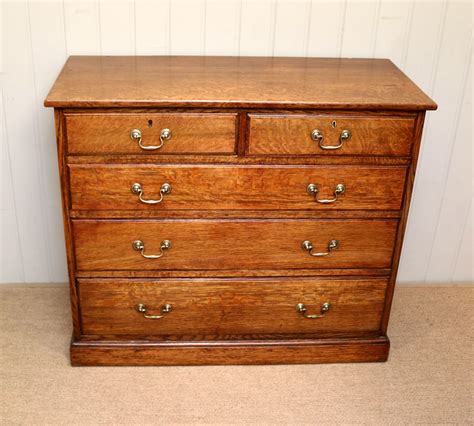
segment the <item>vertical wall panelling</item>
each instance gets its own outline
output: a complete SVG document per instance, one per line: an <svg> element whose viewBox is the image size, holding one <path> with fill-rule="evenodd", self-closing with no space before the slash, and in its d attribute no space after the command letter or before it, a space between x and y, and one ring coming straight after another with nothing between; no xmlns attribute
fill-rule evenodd
<svg viewBox="0 0 474 426"><path fill-rule="evenodd" d="M439 48L444 27L446 12L446 3L439 1L432 2L414 2L407 38L407 49L405 63L405 71L413 81L429 94L432 95L435 72L439 61ZM408 219L404 246L402 250L398 277L399 281L415 281L419 282L425 278L419 271L419 261L418 257L431 248L418 244L420 238L415 228L417 222L413 223L414 216L418 216L413 202ZM431 114L427 114L418 167L422 164L424 149L430 142L426 136L431 126ZM418 175L416 176L412 199L416 200L415 194L418 188ZM439 110L433 114L440 114ZM418 31L421 27L424 31ZM441 111L443 106L439 105Z"/></svg>
<svg viewBox="0 0 474 426"><path fill-rule="evenodd" d="M7 143L6 138L6 131L5 116L3 102L3 91L0 89L0 133L1 141L0 174L0 201L1 199L0 209L3 210L15 211L13 184L11 174L11 168Z"/></svg>
<svg viewBox="0 0 474 426"><path fill-rule="evenodd" d="M333 57L338 55L340 48L342 36L342 25L344 17L345 6L345 2L341 1L329 2L330 1L312 0L310 10L310 17L308 33L307 52L307 56L328 57Z"/></svg>
<svg viewBox="0 0 474 426"><path fill-rule="evenodd" d="M3 14L4 3L2 2L0 2L0 22L3 29L3 25L4 13ZM5 41L6 43L6 38L4 32L2 31L0 31L0 46L2 46L2 50L3 52L3 48ZM4 57L3 59L3 54L0 54L0 73L4 72L3 71L3 63Z"/></svg>
<svg viewBox="0 0 474 426"><path fill-rule="evenodd" d="M48 256L47 243L47 235L43 197L44 193L41 189L44 184L40 169L41 165L41 158L38 145L38 128L36 112L37 107L33 74L28 6L25 2L9 2L4 4L4 31L14 43L6 42L4 56L4 104L7 141L10 156L16 213L24 270L24 279L28 282L46 282L51 279Z"/></svg>
<svg viewBox="0 0 474 426"><path fill-rule="evenodd" d="M408 31L407 48L405 63L405 72L409 75L411 79L425 91L430 94L432 90L432 83L437 65L438 49L441 41L440 37L443 27L446 6L443 1L425 2L421 2L415 1L413 7L410 26ZM423 27L423 31L418 30Z"/></svg>
<svg viewBox="0 0 474 426"><path fill-rule="evenodd" d="M1 3L5 51L0 62L2 93L1 202L1 263L0 282L32 282L67 281L61 217L52 111L43 108L42 101L67 56L76 54L157 55L243 55L266 56L383 57L390 58L439 103L439 110L428 114L400 267L399 281L412 282L472 281L472 162L466 152L472 150L472 96L470 58L472 54L472 4L468 1L440 0L425 1L413 0L225 0L15 0Z"/></svg>
<svg viewBox="0 0 474 426"><path fill-rule="evenodd" d="M206 4L205 31L205 55L228 55L235 56L239 54L240 27L241 15L241 0L230 0L223 2L219 0L207 0Z"/></svg>
<svg viewBox="0 0 474 426"><path fill-rule="evenodd" d="M119 1L103 0L99 0L100 31L101 51L102 55L112 55L116 54L123 55L127 54L131 55L135 54L135 10L133 0L123 0Z"/></svg>
<svg viewBox="0 0 474 426"><path fill-rule="evenodd" d="M472 202L471 202L463 230L463 237L457 252L455 269L451 281L455 282L463 282L468 281L472 282L474 279L473 245L473 235L472 224L473 220Z"/></svg>
<svg viewBox="0 0 474 426"><path fill-rule="evenodd" d="M12 181L10 160L6 138L6 129L3 99L3 91L0 90L0 174L0 203L0 264L0 282L23 282L24 278L22 257L18 233L18 227Z"/></svg>
<svg viewBox="0 0 474 426"><path fill-rule="evenodd" d="M0 283L20 283L25 281L24 277L23 268L21 248L19 242L17 229L18 223L16 219L15 210L2 210L0 212L0 229L1 233L0 246Z"/></svg>
<svg viewBox="0 0 474 426"><path fill-rule="evenodd" d="M377 17L379 9L379 1L365 2L361 2L352 0L348 0L346 5L345 16L344 16L341 52L341 57L372 57L376 31Z"/></svg>
<svg viewBox="0 0 474 426"><path fill-rule="evenodd" d="M99 19L98 0L81 1L71 0L64 0L64 21L67 55L96 55L100 54L100 32Z"/></svg>
<svg viewBox="0 0 474 426"><path fill-rule="evenodd" d="M404 38L403 42L402 55L400 59L400 67L405 73L405 69L407 61L409 43L409 39L412 29L412 25L413 13L416 2L416 0L410 0L408 8Z"/></svg>
<svg viewBox="0 0 474 426"><path fill-rule="evenodd" d="M55 137L54 118L53 111L43 108L41 104L64 63L66 56L64 24L64 12L62 2L30 2L29 7L29 14L32 57L32 67L34 74L35 103L36 107L31 113L37 114L39 155L41 179L42 184L41 191L42 210L44 214L47 251L51 280L56 282L62 280L66 274L66 260L64 252L64 237L62 221L59 178Z"/></svg>
<svg viewBox="0 0 474 426"><path fill-rule="evenodd" d="M273 56L305 56L307 51L308 34L310 14L311 2L306 0L298 0L290 1L286 0L277 3L276 11L273 46Z"/></svg>
<svg viewBox="0 0 474 426"><path fill-rule="evenodd" d="M170 0L135 0L136 54L139 55L165 55L169 54L169 34L170 30L169 26L170 4Z"/></svg>
<svg viewBox="0 0 474 426"><path fill-rule="evenodd" d="M407 241L402 259L405 263L400 277L403 281L409 279L405 271L409 271L409 277L415 281L424 281L428 271L435 231L442 202L444 183L447 178L449 156L455 132L455 128L460 110L459 106L462 99L462 92L467 71L469 46L471 41L472 21L469 3L456 2L448 4L439 52L438 65L436 71L434 89L432 95L439 105L439 110L434 114L440 114L443 119L438 116L435 120L430 121L425 133L425 144L418 170L418 174L413 199L413 206L407 234Z"/></svg>
<svg viewBox="0 0 474 426"><path fill-rule="evenodd" d="M426 282L448 282L453 275L459 247L462 239L465 226L464 220L467 216L470 207L472 195L472 181L466 181L466 177L472 174L472 158L469 154L472 149L472 70L470 66L464 77L465 85L462 90L463 96L463 101L458 109L456 118L457 124L452 150L449 156L449 171L446 182L440 189L440 194L442 198L442 203L437 225L426 277ZM468 51L468 61L471 57L471 51ZM452 220L457 216L458 220Z"/></svg>
<svg viewBox="0 0 474 426"><path fill-rule="evenodd" d="M187 0L172 0L170 3L171 7L170 16L170 54L175 55L204 55L204 50L205 22L206 6L205 1Z"/></svg>
<svg viewBox="0 0 474 426"><path fill-rule="evenodd" d="M240 39L239 47L241 56L271 56L273 51L273 42L275 18L275 4L274 0L242 0Z"/></svg>
<svg viewBox="0 0 474 426"><path fill-rule="evenodd" d="M406 46L407 25L409 21L409 15L411 4L409 1L396 3L389 0L382 0L380 6L378 17L378 22L376 26L377 30L375 40L374 57L386 57L391 59L397 66L401 67L404 54L404 49Z"/></svg>

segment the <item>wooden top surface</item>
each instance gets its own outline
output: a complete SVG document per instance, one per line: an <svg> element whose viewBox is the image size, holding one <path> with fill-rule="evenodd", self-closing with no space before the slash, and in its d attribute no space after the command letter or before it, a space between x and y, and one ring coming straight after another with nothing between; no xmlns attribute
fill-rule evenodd
<svg viewBox="0 0 474 426"><path fill-rule="evenodd" d="M269 107L293 108L378 109L413 110L436 109L436 104L426 95L389 60L383 59L266 58L258 57L244 57L114 56L71 56L66 63L45 101L45 106L56 107L240 107L248 108Z"/></svg>

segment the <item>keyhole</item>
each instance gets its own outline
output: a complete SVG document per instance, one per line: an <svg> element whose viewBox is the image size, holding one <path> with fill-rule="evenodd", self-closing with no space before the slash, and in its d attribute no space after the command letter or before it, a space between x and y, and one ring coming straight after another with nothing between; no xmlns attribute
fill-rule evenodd
<svg viewBox="0 0 474 426"><path fill-rule="evenodd" d="M153 120L149 119L148 122L148 127L152 127L153 123Z"/></svg>
<svg viewBox="0 0 474 426"><path fill-rule="evenodd" d="M336 128L337 124L335 120L333 122L332 120L331 126L332 128Z"/></svg>

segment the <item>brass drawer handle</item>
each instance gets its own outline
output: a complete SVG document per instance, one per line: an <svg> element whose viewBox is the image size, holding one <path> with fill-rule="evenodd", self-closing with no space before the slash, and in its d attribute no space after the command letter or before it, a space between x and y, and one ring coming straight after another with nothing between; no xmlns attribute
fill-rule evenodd
<svg viewBox="0 0 474 426"><path fill-rule="evenodd" d="M172 305L170 304L166 304L162 306L161 306L160 310L162 314L163 315L157 315L147 314L147 308L144 304L140 303L135 306L136 311L143 314L143 317L147 319L159 319L163 318L166 314L171 312L172 310Z"/></svg>
<svg viewBox="0 0 474 426"><path fill-rule="evenodd" d="M309 314L307 313L307 309L304 303L298 303L296 306L296 311L300 313L306 318L311 319L315 319L324 317L327 312L331 309L331 304L327 302L324 303L320 305L320 314Z"/></svg>
<svg viewBox="0 0 474 426"><path fill-rule="evenodd" d="M319 143L319 147L322 149L327 150L333 150L341 148L343 146L344 142L350 139L352 135L350 131L348 130L342 130L341 134L340 135L340 143L337 145L332 146L330 145L325 145L323 144L324 140L324 136L322 132L318 129L314 129L311 133L311 136L312 140L316 141Z"/></svg>
<svg viewBox="0 0 474 426"><path fill-rule="evenodd" d="M160 135L160 144L156 146L146 146L142 144L142 134L140 130L138 129L133 129L130 134L130 136L132 140L137 142L140 148L144 150L156 150L161 148L164 144L164 142L170 140L172 136L172 132L168 129L166 128L161 130Z"/></svg>
<svg viewBox="0 0 474 426"><path fill-rule="evenodd" d="M164 254L165 251L171 249L172 245L171 241L169 240L163 240L160 245L160 253L157 255L147 255L144 253L145 249L145 247L144 243L140 240L135 240L132 244L133 249L137 251L140 251L141 256L147 259L156 259L161 258Z"/></svg>
<svg viewBox="0 0 474 426"><path fill-rule="evenodd" d="M318 188L316 184L311 183L307 186L307 190L308 194L313 195L316 202L322 204L326 204L335 203L337 200L339 195L342 195L345 191L345 185L341 183L340 183L335 186L334 193L334 198L330 199L318 199Z"/></svg>
<svg viewBox="0 0 474 426"><path fill-rule="evenodd" d="M305 240L301 245L301 246L304 251L308 251L311 256L317 257L321 257L329 255L331 251L332 251L338 248L339 244L338 240L332 240L328 242L327 250L329 250L327 252L323 252L313 253L313 245L311 241Z"/></svg>
<svg viewBox="0 0 474 426"><path fill-rule="evenodd" d="M142 197L143 193L143 189L141 184L139 183L134 183L131 187L130 189L133 194L138 195L140 202L147 204L157 204L162 202L164 198L164 195L170 194L172 189L170 184L166 183L162 184L161 188L160 189L160 199L156 200L147 200L143 198Z"/></svg>

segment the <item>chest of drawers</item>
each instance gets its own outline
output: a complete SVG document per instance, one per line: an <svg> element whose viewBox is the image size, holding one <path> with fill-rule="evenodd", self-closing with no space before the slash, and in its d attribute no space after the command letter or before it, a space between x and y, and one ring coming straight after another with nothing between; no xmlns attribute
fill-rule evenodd
<svg viewBox="0 0 474 426"><path fill-rule="evenodd" d="M389 344L386 332L426 111L437 106L388 60L342 59L190 57L70 57L44 103L54 108L60 169L73 324L71 359L73 365L162 365L300 363L382 361L388 358Z"/></svg>

